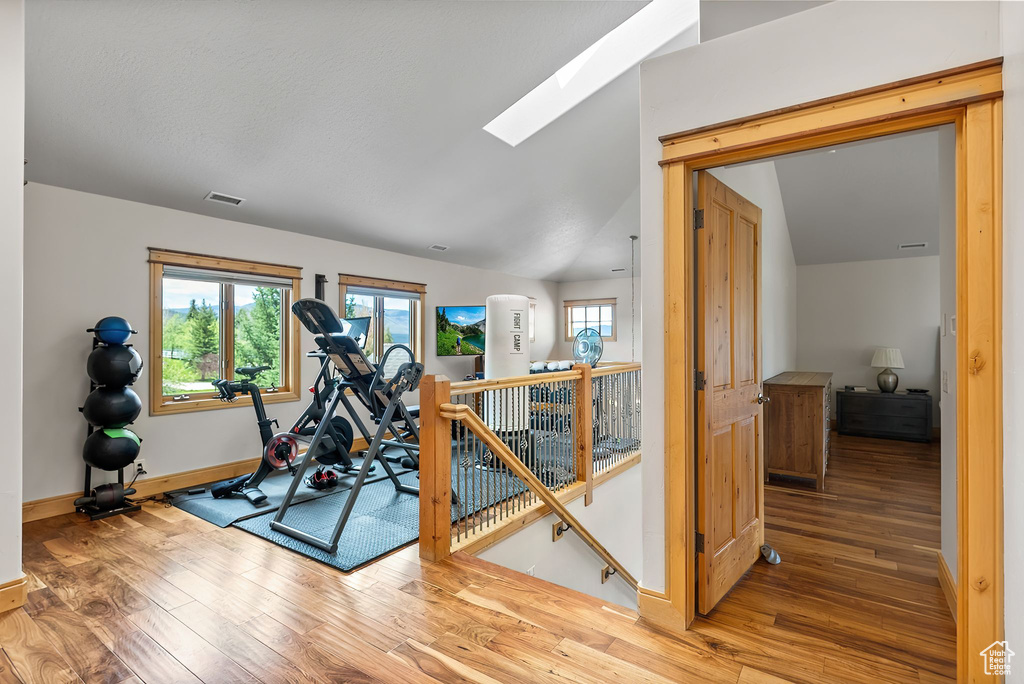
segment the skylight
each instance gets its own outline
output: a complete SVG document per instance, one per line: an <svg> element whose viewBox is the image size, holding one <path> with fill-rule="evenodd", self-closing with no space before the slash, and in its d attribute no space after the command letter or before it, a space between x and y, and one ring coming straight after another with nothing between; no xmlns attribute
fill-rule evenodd
<svg viewBox="0 0 1024 684"><path fill-rule="evenodd" d="M694 0L652 0L649 4L601 38L486 125L484 130L514 147L551 123L647 57L687 29L698 24L699 4Z"/></svg>

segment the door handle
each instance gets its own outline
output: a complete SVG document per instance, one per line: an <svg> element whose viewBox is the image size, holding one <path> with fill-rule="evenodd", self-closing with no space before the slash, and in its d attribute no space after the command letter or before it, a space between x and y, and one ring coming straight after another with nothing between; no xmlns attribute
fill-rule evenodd
<svg viewBox="0 0 1024 684"><path fill-rule="evenodd" d="M757 396L757 403L762 405L770 402L770 397L765 396L764 394L759 392Z"/></svg>

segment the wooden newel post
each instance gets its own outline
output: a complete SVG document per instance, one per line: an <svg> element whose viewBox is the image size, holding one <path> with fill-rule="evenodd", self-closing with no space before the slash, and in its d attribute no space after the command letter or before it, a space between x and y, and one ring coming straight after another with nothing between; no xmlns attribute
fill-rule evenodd
<svg viewBox="0 0 1024 684"><path fill-rule="evenodd" d="M420 558L435 561L450 556L451 548L451 421L440 417L440 406L451 401L451 384L449 379L442 375L426 375L420 383L420 509L420 536L419 540Z"/></svg>
<svg viewBox="0 0 1024 684"><path fill-rule="evenodd" d="M593 416L592 369L589 364L575 364L572 369L581 371L581 378L577 380L575 413L577 424L575 432L576 446L576 466L577 480L586 483L584 502L588 507L593 501Z"/></svg>

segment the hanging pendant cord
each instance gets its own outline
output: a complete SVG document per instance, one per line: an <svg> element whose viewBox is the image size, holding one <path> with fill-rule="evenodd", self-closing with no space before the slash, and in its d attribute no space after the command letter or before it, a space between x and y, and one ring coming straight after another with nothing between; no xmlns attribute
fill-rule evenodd
<svg viewBox="0 0 1024 684"><path fill-rule="evenodd" d="M636 321L635 298L635 247L638 236L632 234L629 238L631 242L631 265L630 269L631 285L631 361L635 362L636 358L635 351L635 335Z"/></svg>

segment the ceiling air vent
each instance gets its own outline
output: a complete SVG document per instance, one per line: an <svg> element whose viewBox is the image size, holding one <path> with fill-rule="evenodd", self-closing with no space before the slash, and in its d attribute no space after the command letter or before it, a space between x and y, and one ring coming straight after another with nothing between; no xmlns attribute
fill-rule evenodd
<svg viewBox="0 0 1024 684"><path fill-rule="evenodd" d="M898 245L898 250L913 250L924 249L928 247L928 242L916 242L914 243L903 243Z"/></svg>
<svg viewBox="0 0 1024 684"><path fill-rule="evenodd" d="M433 251L442 252L449 250L449 246L438 244L432 244L428 249Z"/></svg>
<svg viewBox="0 0 1024 684"><path fill-rule="evenodd" d="M212 191L203 199L210 201L235 206L242 204L246 200L236 197Z"/></svg>

